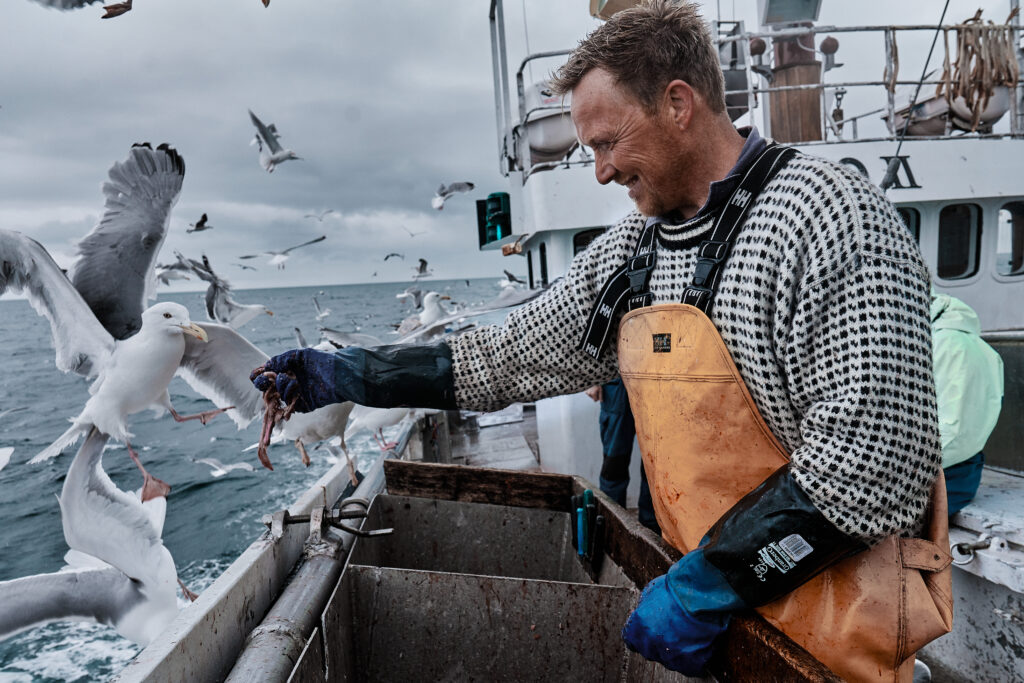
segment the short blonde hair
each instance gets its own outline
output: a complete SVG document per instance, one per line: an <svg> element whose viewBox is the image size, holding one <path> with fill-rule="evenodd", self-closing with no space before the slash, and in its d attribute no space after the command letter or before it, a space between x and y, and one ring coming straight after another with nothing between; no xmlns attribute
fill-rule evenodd
<svg viewBox="0 0 1024 683"><path fill-rule="evenodd" d="M683 80L701 95L710 109L717 113L725 110L724 79L717 52L712 43L708 28L692 3L686 0L643 0L639 5L619 12L580 42L567 61L553 76L549 85L556 94L568 94L591 69L600 68L610 73L617 84L631 93L648 112L656 112L664 87L674 79Z"/></svg>

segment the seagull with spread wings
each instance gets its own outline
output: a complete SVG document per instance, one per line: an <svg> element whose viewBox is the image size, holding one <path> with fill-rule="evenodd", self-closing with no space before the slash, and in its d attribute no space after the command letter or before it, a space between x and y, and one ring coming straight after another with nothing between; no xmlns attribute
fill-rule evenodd
<svg viewBox="0 0 1024 683"><path fill-rule="evenodd" d="M473 190L475 186L472 182L461 181L446 185L442 183L431 200L432 207L438 210L443 210L446 201L456 193L464 193Z"/></svg>
<svg viewBox="0 0 1024 683"><path fill-rule="evenodd" d="M250 259L257 258L262 255L267 255L271 257L268 261L268 265L273 265L280 269L284 269L290 252L296 249L316 243L320 242L326 239L326 234L312 240L278 251L266 251L256 254L252 254L239 256L240 259Z"/></svg>
<svg viewBox="0 0 1024 683"><path fill-rule="evenodd" d="M430 276L434 273L428 268L428 263L426 259L420 258L419 257L417 266L413 267L414 272L413 279L417 280L422 277Z"/></svg>
<svg viewBox="0 0 1024 683"><path fill-rule="evenodd" d="M86 620L113 626L119 634L145 647L174 620L178 613L177 590L179 585L189 599L196 598L178 579L173 558L161 539L166 509L166 497L162 496L143 502L137 496L118 489L102 469L102 453L108 437L93 429L70 465L59 500L64 537L70 549L65 556L66 567L59 571L0 582L0 639L55 620Z"/></svg>
<svg viewBox="0 0 1024 683"><path fill-rule="evenodd" d="M39 243L17 232L0 230L0 296L8 290L25 294L30 304L50 321L57 368L93 379L87 403L66 432L29 462L38 462L55 456L94 426L125 444L144 477L143 500L166 495L167 485L148 475L131 446L126 416L148 409L170 413L178 421L197 419L204 423L224 410L242 427L259 414L262 395L247 381L247 371L267 357L228 327L217 325L198 326L191 322L186 307L168 301L145 308L152 287L154 265L169 224L170 212L180 192L185 164L173 147L135 145L126 160L115 164L102 188L106 199L105 213L96 228L78 243L78 258L67 276ZM172 407L167 387L174 374L180 373L192 387L218 405L218 409L182 417Z"/></svg>
<svg viewBox="0 0 1024 683"><path fill-rule="evenodd" d="M312 297L316 312L316 321L322 321L326 317L330 315L331 311L329 308L323 308L319 303L315 295Z"/></svg>
<svg viewBox="0 0 1024 683"><path fill-rule="evenodd" d="M178 252L174 252L178 262L190 268L193 273L208 283L205 300L208 319L228 325L235 330L263 314L273 316L273 312L262 304L241 304L233 298L230 284L214 272L208 258L203 254L201 263L192 259L188 259Z"/></svg>
<svg viewBox="0 0 1024 683"><path fill-rule="evenodd" d="M314 218L319 222L323 222L324 218L329 214L334 213L334 209L327 208L329 209L324 209L316 213L308 213L303 216L306 218Z"/></svg>
<svg viewBox="0 0 1024 683"><path fill-rule="evenodd" d="M203 213L200 219L195 224L190 224L190 228L186 229L186 233L192 233L211 229L214 227L208 224L208 217L206 213Z"/></svg>
<svg viewBox="0 0 1024 683"><path fill-rule="evenodd" d="M250 118L257 131L253 143L258 145L260 154L259 158L261 166L271 174L276 166L288 160L296 160L301 159L292 150L283 148L279 140L279 134L274 124L266 125L249 109Z"/></svg>

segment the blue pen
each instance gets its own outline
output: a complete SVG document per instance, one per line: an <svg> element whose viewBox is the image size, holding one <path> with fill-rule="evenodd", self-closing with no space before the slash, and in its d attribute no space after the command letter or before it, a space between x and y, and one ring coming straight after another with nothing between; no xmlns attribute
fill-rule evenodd
<svg viewBox="0 0 1024 683"><path fill-rule="evenodd" d="M576 508L577 522L577 549L578 555L582 557L585 553L586 545L586 531L585 527L586 523L584 511L584 508L580 507Z"/></svg>

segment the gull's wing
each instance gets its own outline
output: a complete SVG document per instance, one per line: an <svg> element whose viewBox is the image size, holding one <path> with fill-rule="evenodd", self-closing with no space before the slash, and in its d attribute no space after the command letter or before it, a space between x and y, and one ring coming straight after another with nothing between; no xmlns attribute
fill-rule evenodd
<svg viewBox="0 0 1024 683"><path fill-rule="evenodd" d="M449 195L458 192L467 192L472 190L475 186L472 182L464 181L460 181L449 184L446 189Z"/></svg>
<svg viewBox="0 0 1024 683"><path fill-rule="evenodd" d="M313 296L312 299L318 316L322 315L322 310L316 297L317 296Z"/></svg>
<svg viewBox="0 0 1024 683"><path fill-rule="evenodd" d="M0 230L0 296L8 289L26 294L29 302L38 313L46 317L50 322L57 367L65 372L72 371L88 377L98 374L104 369L114 349L115 339L103 328L79 293L46 251L39 243L17 232Z"/></svg>
<svg viewBox="0 0 1024 683"><path fill-rule="evenodd" d="M199 458L194 461L197 463L205 464L213 468L220 469L224 469L224 465L217 459L212 457L207 457L205 458Z"/></svg>
<svg viewBox="0 0 1024 683"><path fill-rule="evenodd" d="M291 251L297 249L301 247L306 246L322 241L326 239L326 235L322 235L322 236L306 242L288 248L276 253L282 254L286 254Z"/></svg>
<svg viewBox="0 0 1024 683"><path fill-rule="evenodd" d="M37 3L47 7L63 10L77 9L105 0L36 0Z"/></svg>
<svg viewBox="0 0 1024 683"><path fill-rule="evenodd" d="M339 348L344 348L350 346L356 346L369 347L382 345L383 341L376 337L365 333L345 332L325 327L320 327L321 339L328 341L333 345Z"/></svg>
<svg viewBox="0 0 1024 683"><path fill-rule="evenodd" d="M441 318L428 325L412 330L395 342L399 344L408 343L418 343L425 338L429 338L442 332L449 323L460 321L466 318L478 316L523 304L543 294L546 290L541 288L530 290L520 290L509 287L504 290L495 298L478 306L456 312L452 314Z"/></svg>
<svg viewBox="0 0 1024 683"><path fill-rule="evenodd" d="M192 388L220 407L235 406L227 413L241 429L262 413L263 404L262 395L250 382L249 375L252 370L264 364L270 357L228 326L214 323L204 323L202 326L209 336L209 342L204 342L186 335L186 349L178 372Z"/></svg>
<svg viewBox="0 0 1024 683"><path fill-rule="evenodd" d="M276 128L272 123L270 126L265 125L250 109L249 114L252 122L263 141L268 147L271 153L275 154L283 150L278 140Z"/></svg>
<svg viewBox="0 0 1024 683"><path fill-rule="evenodd" d="M295 336L297 345L297 348L304 348L308 347L307 342L299 327L294 327Z"/></svg>
<svg viewBox="0 0 1024 683"><path fill-rule="evenodd" d="M145 308L155 280L153 273L158 252L165 238L172 208L179 196L185 171L184 161L174 149L163 143L155 150L145 144L133 146L126 160L114 164L104 185L105 212L99 224L78 243L79 258L70 270L69 277L103 326L118 340L136 334L141 325L141 313Z"/></svg>
<svg viewBox="0 0 1024 683"><path fill-rule="evenodd" d="M23 630L57 620L90 620L105 624L112 625L145 600L140 584L132 580L118 569L107 567L48 573L0 582L0 604L4 605L0 613L0 640Z"/></svg>
<svg viewBox="0 0 1024 683"><path fill-rule="evenodd" d="M101 463L102 453L108 437L93 428L76 455L69 469L59 498L64 535L69 547L97 558L118 569L131 578L152 585L158 585L168 568L173 572L173 561L147 511L138 498L117 488L103 469Z"/></svg>

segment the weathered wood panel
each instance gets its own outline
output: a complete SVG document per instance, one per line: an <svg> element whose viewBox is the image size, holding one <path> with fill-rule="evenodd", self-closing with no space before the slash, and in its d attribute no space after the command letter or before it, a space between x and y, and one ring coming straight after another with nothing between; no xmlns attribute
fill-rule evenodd
<svg viewBox="0 0 1024 683"><path fill-rule="evenodd" d="M390 460L384 463L388 493L398 495L538 508L569 512L572 493L572 478L567 475L467 467L456 465L418 463Z"/></svg>

